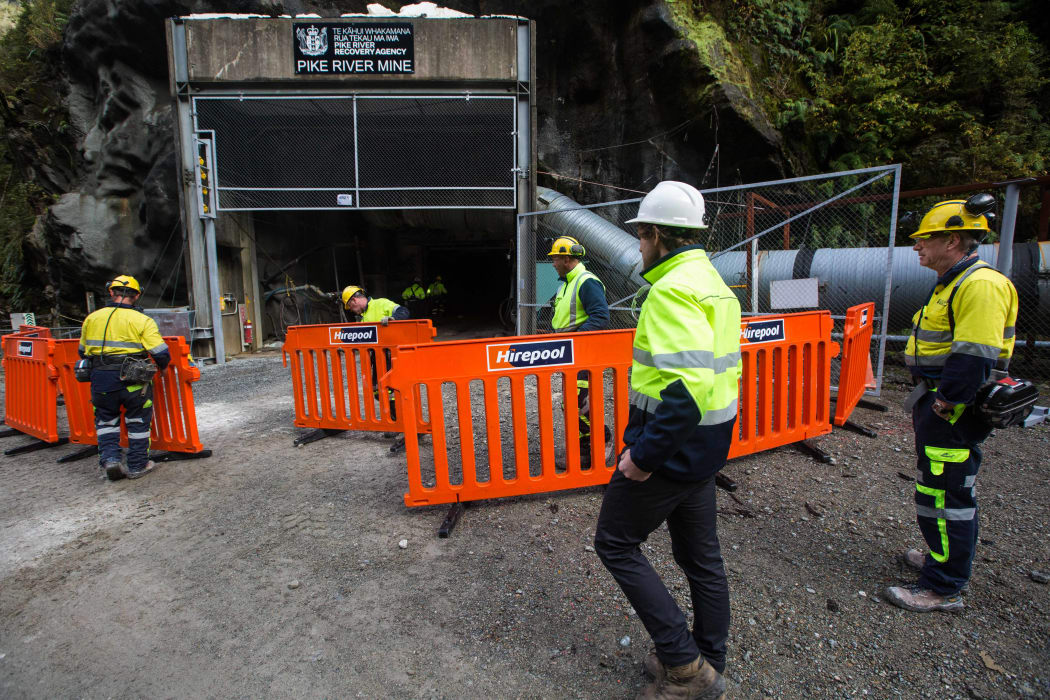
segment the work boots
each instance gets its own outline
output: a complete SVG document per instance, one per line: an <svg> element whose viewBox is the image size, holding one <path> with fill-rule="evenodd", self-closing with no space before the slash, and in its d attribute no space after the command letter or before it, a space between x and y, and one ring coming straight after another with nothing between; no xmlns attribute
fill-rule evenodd
<svg viewBox="0 0 1050 700"><path fill-rule="evenodd" d="M111 481L116 481L124 477L123 470L123 463L119 460L107 460L103 466L103 470L106 477Z"/></svg>
<svg viewBox="0 0 1050 700"><path fill-rule="evenodd" d="M658 678L644 690L640 698L644 700L725 700L725 682L723 677L699 655L693 662L680 666L666 667L661 664L665 671L663 678ZM649 659L646 658L646 670L649 671Z"/></svg>

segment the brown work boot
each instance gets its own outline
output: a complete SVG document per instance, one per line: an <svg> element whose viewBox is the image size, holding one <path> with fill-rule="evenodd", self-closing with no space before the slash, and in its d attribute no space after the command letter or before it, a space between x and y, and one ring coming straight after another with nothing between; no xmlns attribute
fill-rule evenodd
<svg viewBox="0 0 1050 700"><path fill-rule="evenodd" d="M888 600L895 605L904 609L917 612L929 612L934 611L957 612L963 610L964 604L961 594L941 595L929 589L924 588L917 584L903 586L891 586L886 589L885 594Z"/></svg>
<svg viewBox="0 0 1050 700"><path fill-rule="evenodd" d="M125 469L125 476L129 479L135 479L140 478L155 470L158 464L150 459L143 468L137 470Z"/></svg>
<svg viewBox="0 0 1050 700"><path fill-rule="evenodd" d="M651 649L643 661L643 667L646 675L651 679L660 683L666 675L666 668L657 655L655 649Z"/></svg>
<svg viewBox="0 0 1050 700"><path fill-rule="evenodd" d="M723 677L699 655L693 662L680 666L666 667L666 675L646 688L640 696L643 700L725 700L725 682Z"/></svg>
<svg viewBox="0 0 1050 700"><path fill-rule="evenodd" d="M917 571L921 571L925 564L925 555L922 551L913 548L908 550L901 555L901 560L903 564ZM969 585L967 581L962 587L959 592L963 595L967 595L969 591Z"/></svg>

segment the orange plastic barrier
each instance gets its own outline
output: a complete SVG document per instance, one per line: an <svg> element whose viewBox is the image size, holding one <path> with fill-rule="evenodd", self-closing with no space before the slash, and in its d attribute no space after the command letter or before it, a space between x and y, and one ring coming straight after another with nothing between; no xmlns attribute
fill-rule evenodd
<svg viewBox="0 0 1050 700"><path fill-rule="evenodd" d="M554 491L607 483L616 466L605 466L604 411L591 412L591 469L580 468L578 410L575 395L576 372L590 370L590 406L604 407L606 403L603 373L607 368L613 371L613 406L615 445L619 453L628 413L627 376L632 362L633 329L569 334L466 340L401 347L389 383L399 393L398 412L417 417L421 397L425 395L433 434L434 486L424 485L417 430L405 430L405 441L409 489L403 498L407 506L420 506ZM478 474L475 453L475 430L470 386L479 381L483 392L483 432L489 452L487 477ZM453 480L449 467L449 445L445 427L452 421L458 422L460 478ZM564 472L555 469L555 412L563 415L566 461ZM508 429L513 437L513 475L506 476L503 461L502 436ZM446 416L441 389L448 383L454 387L456 399L455 417ZM526 412L526 376L535 376L535 419ZM539 474L530 474L529 442L539 445L540 459ZM553 396L552 381L561 374L561 387L569 387L569 400ZM510 386L509 411L501 411L500 380ZM529 432L530 420L538 421L538 434Z"/></svg>
<svg viewBox="0 0 1050 700"><path fill-rule="evenodd" d="M869 376L871 372L870 347L873 332L874 302L869 302L849 308L846 315L843 333L842 356L834 421L835 425L843 426L862 397L869 383Z"/></svg>
<svg viewBox="0 0 1050 700"><path fill-rule="evenodd" d="M839 346L830 340L833 323L828 310L786 314L748 317L741 324L742 371L740 384L737 435L728 454L730 459L797 442L831 432L830 413L831 359L838 354Z"/></svg>
<svg viewBox="0 0 1050 700"><path fill-rule="evenodd" d="M552 378L556 373L572 379L579 370L590 370L594 378L607 369L613 370L613 415L616 453L620 453L628 412L628 371L631 365L634 330L446 342L401 348L389 382L398 392L406 415L417 415L419 397L425 394L433 432L433 477L424 482L419 443L410 425L406 433L408 491L403 498L408 507L537 493L606 483L616 466L604 466L603 412L592 414L591 469L581 470L578 452L577 403L552 398ZM831 341L832 319L827 310L749 318L741 324L742 370L737 431L729 456L734 458L830 433L830 364L840 347ZM470 384L481 381L484 397L483 428L489 455L488 478L478 477ZM451 475L446 427L450 422L442 401L442 387L448 383L454 386L459 439L458 456L462 476ZM567 469L557 473L554 462L554 410L564 410ZM525 376L535 375L538 431L529 433L525 396ZM514 442L513 476L504 475L501 428L508 423ZM510 379L510 412L504 416L500 409L499 380ZM606 406L603 382L591 380L591 406ZM539 474L530 474L529 440L540 447Z"/></svg>
<svg viewBox="0 0 1050 700"><path fill-rule="evenodd" d="M191 384L200 378L200 370L191 364L189 346L181 336L164 337L171 354L171 362L165 370L156 374L153 380L153 392L154 412L151 427L150 449L189 454L196 454L204 451L198 432ZM70 443L93 445L97 443L91 399L90 384L76 381L73 369L78 358L78 339L54 341L54 356L59 382L65 395ZM121 445L127 446L126 426L121 420Z"/></svg>
<svg viewBox="0 0 1050 700"><path fill-rule="evenodd" d="M48 443L58 443L57 412L58 374L53 362L53 348L55 343L47 329L23 330L31 327L23 326L19 332L3 336L3 361L5 376L5 423L9 427Z"/></svg>
<svg viewBox="0 0 1050 700"><path fill-rule="evenodd" d="M385 376L397 361L399 345L430 344L436 332L430 319L391 321L387 326L376 323L295 326L288 328L283 350L285 367L290 361L295 407L294 426L320 429L404 432L401 416L391 418ZM416 423L418 432L429 432L429 425L418 415Z"/></svg>

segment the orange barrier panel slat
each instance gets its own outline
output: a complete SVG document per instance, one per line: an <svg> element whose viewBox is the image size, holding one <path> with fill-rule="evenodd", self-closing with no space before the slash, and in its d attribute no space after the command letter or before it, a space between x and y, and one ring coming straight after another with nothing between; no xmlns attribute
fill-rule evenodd
<svg viewBox="0 0 1050 700"><path fill-rule="evenodd" d="M3 336L3 361L5 376L5 422L7 426L43 441L53 443L58 441L57 416L57 404L59 372L54 364L54 342L47 329L22 326L18 332Z"/></svg>
<svg viewBox="0 0 1050 700"><path fill-rule="evenodd" d="M874 326L874 302L869 302L851 307L847 312L843 329L842 356L834 421L835 425L843 426L864 394L868 384L868 373L870 369L870 347Z"/></svg>

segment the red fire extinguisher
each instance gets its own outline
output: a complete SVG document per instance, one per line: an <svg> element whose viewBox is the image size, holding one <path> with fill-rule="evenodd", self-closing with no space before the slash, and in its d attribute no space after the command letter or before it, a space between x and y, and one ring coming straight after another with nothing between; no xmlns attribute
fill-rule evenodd
<svg viewBox="0 0 1050 700"><path fill-rule="evenodd" d="M250 319L246 319L244 326L244 341L245 345L251 345L252 341L252 324Z"/></svg>

